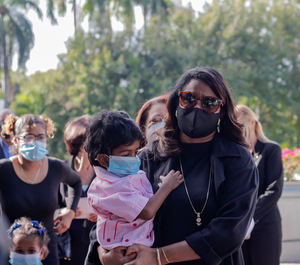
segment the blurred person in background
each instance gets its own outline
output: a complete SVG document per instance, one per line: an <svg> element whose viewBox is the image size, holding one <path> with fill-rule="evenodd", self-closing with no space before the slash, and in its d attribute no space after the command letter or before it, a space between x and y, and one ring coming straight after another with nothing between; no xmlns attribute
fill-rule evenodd
<svg viewBox="0 0 300 265"><path fill-rule="evenodd" d="M282 233L281 218L277 203L281 195L283 186L283 166L280 146L266 137L263 131L262 126L258 118L250 108L244 105L239 105L237 109L238 121L244 125L244 134L250 146L249 150L252 154L259 171L259 181L258 200L254 216L254 226L249 239L245 241L242 248L245 261L245 265L280 265L280 260Z"/></svg>
<svg viewBox="0 0 300 265"><path fill-rule="evenodd" d="M5 215L0 215L0 264L7 264L8 251L9 247L9 243L7 239L7 233L8 225L7 221L4 216Z"/></svg>
<svg viewBox="0 0 300 265"><path fill-rule="evenodd" d="M91 120L90 115L83 115L67 123L64 132L64 140L68 154L71 156L67 162L76 172L80 177L82 182L82 189L81 198L87 198L87 191L95 175L93 168L90 164L87 154L83 147L86 137L87 129ZM61 260L59 264L66 264L75 265L84 264L84 260L86 256L90 240L89 235L91 229L97 220L97 214L91 213L88 219L75 219L73 220L69 230L71 242L71 260ZM64 206L68 197L67 185L61 184L60 189L60 194L62 198ZM77 208L75 217L81 214L80 208Z"/></svg>
<svg viewBox="0 0 300 265"><path fill-rule="evenodd" d="M48 157L47 144L48 137L52 137L55 129L54 125L51 119L41 116L36 116L32 114L26 114L19 117L10 115L6 118L2 128L3 132L11 136L16 151L16 155L7 159L0 160L0 193L2 210L11 224L16 219L24 216L43 223L47 230L50 238L49 249L49 254L43 263L45 265L58 265L58 259L56 238L53 233L64 233L69 227L74 217L81 192L81 181L79 176L64 162L56 158ZM58 200L57 193L61 182L65 183L69 185L69 194L70 200L66 211L58 216L54 219L54 213L57 208Z"/></svg>
<svg viewBox="0 0 300 265"><path fill-rule="evenodd" d="M8 158L14 154L10 153L12 152L12 144L10 135L9 135L4 132L2 132L2 126L4 123L5 118L9 115L15 115L12 111L8 109L5 109L1 111L0 116L0 159L4 158Z"/></svg>
<svg viewBox="0 0 300 265"><path fill-rule="evenodd" d="M169 95L165 94L160 96L153 98L145 102L138 112L136 119L136 122L140 129L143 135L144 139L142 143L142 147L148 144L156 138L154 132L159 129L164 127L164 121L167 114L167 102Z"/></svg>

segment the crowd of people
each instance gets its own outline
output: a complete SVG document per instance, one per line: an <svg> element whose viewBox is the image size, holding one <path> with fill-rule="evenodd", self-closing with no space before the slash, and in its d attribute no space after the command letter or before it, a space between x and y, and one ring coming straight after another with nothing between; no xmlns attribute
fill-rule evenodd
<svg viewBox="0 0 300 265"><path fill-rule="evenodd" d="M5 264L84 265L150 265L174 264L215 265L279 265L281 250L281 219L277 204L283 187L283 171L280 146L265 136L259 119L248 106L236 105L226 82L219 72L210 67L197 67L186 72L178 79L173 91L149 100L140 108L135 121L124 111L102 110L93 117L85 115L65 123L64 140L69 159L63 161L48 154L47 139L53 137L55 132L54 122L47 117L26 114L19 117L10 110L4 110L0 116L1 129L0 148L0 190L2 225L7 221L9 228L6 234L9 244L0 241L1 252L0 257Z"/></svg>

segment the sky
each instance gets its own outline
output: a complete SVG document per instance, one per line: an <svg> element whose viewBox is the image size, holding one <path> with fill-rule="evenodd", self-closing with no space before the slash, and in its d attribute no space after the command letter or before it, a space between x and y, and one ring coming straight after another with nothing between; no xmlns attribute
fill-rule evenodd
<svg viewBox="0 0 300 265"><path fill-rule="evenodd" d="M45 15L42 21L38 19L37 15L31 11L28 13L28 17L32 23L35 37L35 44L31 52L30 57L26 65L28 76L38 71L43 72L52 69L56 69L59 61L57 55L67 52L65 44L69 37L73 36L74 33L73 18L71 10L71 4L67 5L68 10L66 15L62 17L58 17L58 25L52 25ZM191 3L192 7L197 11L201 11L203 4L207 1L203 0L181 0L184 5ZM141 28L143 24L142 13L140 8L136 8L135 12L136 18L136 28ZM117 29L123 26L115 20L113 20L113 28ZM44 14L45 14L46 0L40 0L41 6ZM87 23L83 22L83 27L85 27ZM16 67L16 63L14 63L14 70Z"/></svg>

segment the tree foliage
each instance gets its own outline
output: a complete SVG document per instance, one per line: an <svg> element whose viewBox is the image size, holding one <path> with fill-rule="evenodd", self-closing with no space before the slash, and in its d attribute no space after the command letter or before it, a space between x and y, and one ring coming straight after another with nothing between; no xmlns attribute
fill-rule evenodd
<svg viewBox="0 0 300 265"><path fill-rule="evenodd" d="M147 14L147 26L138 31L128 24L123 31L114 32L111 27L111 20L114 10L110 9L103 12L96 8L90 15L90 29L88 33L79 29L75 37L69 40L67 47L67 53L60 56L60 65L56 70L45 73L38 73L19 81L21 89L13 105L13 109L18 113L32 112L37 114L44 113L51 117L56 123L58 128L56 140L51 142L51 154L62 156L64 152L62 134L65 123L72 118L87 113L94 115L100 109L119 109L126 110L134 117L144 101L154 96L170 91L181 74L188 69L200 65L207 65L218 69L229 83L237 102L249 105L260 117L267 135L285 146L300 146L300 72L300 19L300 9L296 1L289 1L289 6L282 0L275 1L259 0L248 1L242 0L221 0L207 4L202 12L196 13L192 9L172 4L157 12L152 11ZM126 8L133 8L125 5L146 3L150 7L150 1L123 1L124 6L117 6L124 19L131 14ZM169 1L159 1L165 4Z"/></svg>
<svg viewBox="0 0 300 265"><path fill-rule="evenodd" d="M31 10L35 11L39 18L42 18L42 13L36 1L20 0L16 1L12 0L0 0L0 67L2 71L2 90L5 95L6 107L13 99L14 93L10 78L10 73L12 64L13 56L18 55L18 65L21 69L25 64L29 57L31 48L32 49L34 42L34 37L31 23L25 14L26 11Z"/></svg>

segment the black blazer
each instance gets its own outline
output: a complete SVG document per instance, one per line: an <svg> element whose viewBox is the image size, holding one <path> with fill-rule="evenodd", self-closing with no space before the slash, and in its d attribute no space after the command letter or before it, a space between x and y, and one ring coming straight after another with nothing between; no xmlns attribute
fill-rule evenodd
<svg viewBox="0 0 300 265"><path fill-rule="evenodd" d="M218 133L213 140L213 146L211 158L211 163L213 171L213 182L217 203L219 206L217 211L207 225L197 232L190 235L184 238L193 249L201 258L201 264L218 265L243 265L244 263L241 248L249 223L253 216L257 199L258 177L258 172L254 162L250 153L246 148L233 142ZM172 169L179 170L179 162L178 157L169 157L157 161L153 160L153 155L146 150L141 153L142 167L153 186L155 192L158 187L159 177L168 173ZM159 235L160 219L168 216L161 217L158 211L155 220L155 224L154 228L156 241L155 242L156 246L161 246ZM193 264L199 264L195 260ZM176 223L176 220L171 221Z"/></svg>
<svg viewBox="0 0 300 265"><path fill-rule="evenodd" d="M257 199L258 177L258 172L250 153L247 149L217 134L213 144L212 160L214 183L214 187L218 202L220 206L217 214L204 229L189 236L185 239L206 264L215 265L244 265L241 247L243 241L250 221L253 216ZM158 187L159 175L166 175L170 170L179 168L178 157L170 157L155 162L149 150L145 150L139 155L142 162L141 168L146 172L155 192ZM96 239L95 233L91 233L91 240L89 252L85 265L95 265L101 264L98 257L97 250L98 243ZM157 213L155 220L155 230L156 244L159 245L159 225L161 216ZM194 260L188 264L193 264ZM177 220L169 220L173 222Z"/></svg>
<svg viewBox="0 0 300 265"><path fill-rule="evenodd" d="M260 223L267 223L281 220L279 210L277 204L282 192L283 184L283 165L280 146L274 143L263 143L258 140L255 146L254 158L256 162L259 172L259 179L258 200L254 216L255 223L258 225Z"/></svg>

